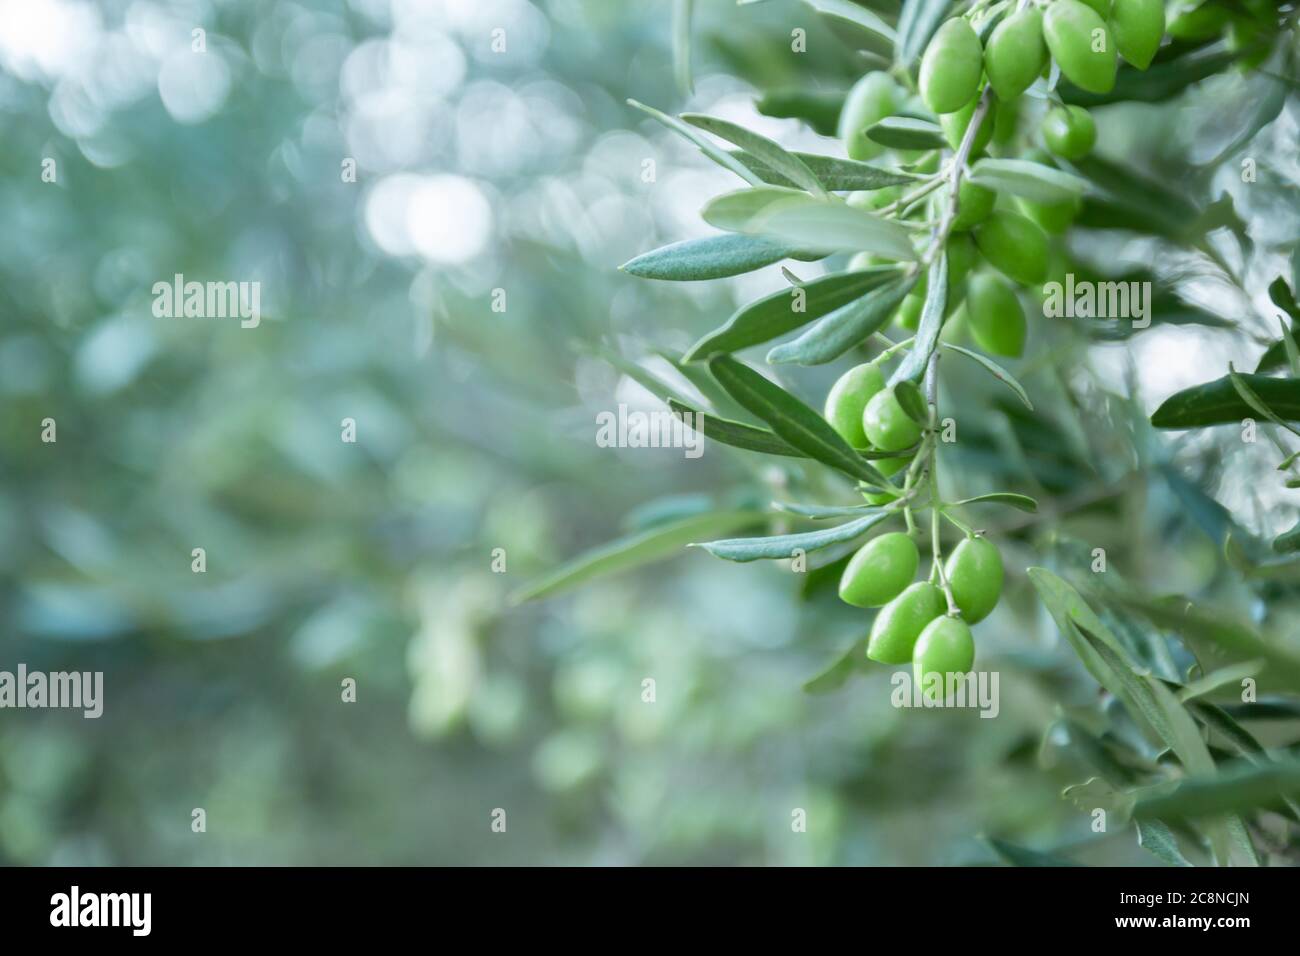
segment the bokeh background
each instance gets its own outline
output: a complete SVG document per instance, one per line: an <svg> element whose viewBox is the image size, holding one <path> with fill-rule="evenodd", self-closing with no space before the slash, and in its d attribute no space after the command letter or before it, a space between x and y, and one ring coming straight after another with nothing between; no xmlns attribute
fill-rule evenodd
<svg viewBox="0 0 1300 956"><path fill-rule="evenodd" d="M1214 241L1242 280L1233 289L1152 240L1087 229L1070 241L1079 261L1128 262L1157 271L1204 311L1130 337L1043 320L1018 371L1039 411L1022 413L975 369L945 368L944 394L961 394L961 434L944 481L964 494L1019 489L1045 502L1040 515L996 518L1010 574L1006 602L980 632L982 660L1003 673L1000 717L891 708L887 670L863 668L830 694L802 688L865 632L870 619L782 566L726 565L696 551L541 602L513 605L510 593L579 552L630 531L717 505L759 506L820 480L771 468L717 445L693 461L673 450L597 448L595 415L618 406L657 408L651 395L603 355L673 377L658 349L680 350L742 303L785 284L776 267L720 283L656 285L616 270L637 252L707 232L696 210L734 180L624 103L628 96L674 113L690 108L742 121L790 146L843 155L835 140L754 110L755 90L804 86L842 92L868 65L839 26L792 0L696 3L693 94L674 83L671 4L584 0L321 0L317 2L0 0L0 669L103 670L106 712L0 711L0 862L31 864L966 864L994 859L983 835L1069 851L1084 862L1152 864L1127 831L1098 835L1060 789L1080 779L1052 728L1063 714L1097 708L1098 692L1036 602L1022 570L1037 563L1074 575L1103 546L1113 573L1154 592L1180 592L1282 627L1295 620L1292 580L1242 581L1220 556L1227 532L1267 539L1295 521L1269 445L1243 446L1221 431L1156 436L1144 419L1165 395L1252 363L1276 327L1262 290L1284 273L1300 220L1294 96L1267 76L1227 71L1170 103L1099 109L1102 153L1174 183L1198 203L1230 195L1236 216ZM153 317L151 286L180 272L190 280L261 281L263 323ZM840 367L789 379L815 403ZM1265 171L1248 187L1238 173L1247 152ZM790 52L793 27L807 30L809 54ZM492 809L507 810L507 833L490 832ZM807 810L808 833L791 832L792 809ZM356 419L357 443L340 441L342 419ZM57 420L57 443L40 442L44 418ZM194 547L206 549L207 573L190 571ZM193 808L207 811L207 832L191 832ZM357 681L356 703L341 701L343 679ZM505 549L507 573L492 572L493 549Z"/></svg>

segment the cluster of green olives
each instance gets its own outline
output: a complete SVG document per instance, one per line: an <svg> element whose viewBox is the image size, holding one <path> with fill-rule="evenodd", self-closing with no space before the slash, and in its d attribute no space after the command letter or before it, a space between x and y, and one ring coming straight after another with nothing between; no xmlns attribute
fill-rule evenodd
<svg viewBox="0 0 1300 956"><path fill-rule="evenodd" d="M966 673L973 665L975 647L969 626L985 618L996 606L1003 582L1003 566L998 548L985 538L972 533L952 551L942 569L956 607L951 609L937 581L939 568L933 566L930 580L914 582L921 557L912 534L888 531L871 539L853 555L841 576L839 597L851 606L881 608L872 627L866 653L869 658L885 664L913 664L915 682L932 698L932 674ZM824 417L844 440L861 451L904 452L916 445L922 436L921 428L905 411L875 363L865 363L844 372L827 394ZM894 475L909 463L909 457L877 458L876 465L886 475ZM888 492L863 492L869 503L884 504L896 496Z"/></svg>
<svg viewBox="0 0 1300 956"><path fill-rule="evenodd" d="M895 115L935 115L949 145L957 150L977 109L986 83L992 90L987 113L972 139L972 158L992 145L1007 145L1018 131L1022 94L1055 63L1066 78L1084 90L1101 93L1114 87L1119 56L1141 70L1150 66L1165 32L1164 0L1051 0L1015 8L998 20L983 42L969 18L955 17L939 26L921 58L918 81L919 97L910 98L892 75L879 71L866 75L850 91L840 117L840 135L851 159L870 160L885 149L866 134L878 122ZM1001 196L985 186L963 179L958 190L957 213L946 240L949 290L945 331L949 338L966 332L984 352L1016 358L1024 352L1028 322L1014 288L1040 286L1050 274L1050 236L1065 233L1081 207L1078 199L1053 204ZM1093 149L1098 134L1091 114L1081 107L1053 101L1042 116L1037 130L1042 146L1017 157L1050 166L1058 160L1080 160ZM899 208L908 187L890 187L851 195L848 203L868 210L906 216L915 210ZM900 305L894 320L904 329L916 329L926 296L924 275ZM907 154L914 174L936 173L940 160L937 152ZM849 266L860 269L882 261L862 253ZM946 185L932 193L937 204L946 202Z"/></svg>

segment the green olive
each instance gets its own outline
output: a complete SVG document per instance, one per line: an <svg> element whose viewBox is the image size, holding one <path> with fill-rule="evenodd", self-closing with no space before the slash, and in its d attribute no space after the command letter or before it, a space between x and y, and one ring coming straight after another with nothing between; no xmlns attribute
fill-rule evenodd
<svg viewBox="0 0 1300 956"><path fill-rule="evenodd" d="M970 671L974 662L974 642L969 626L957 617L941 616L931 621L917 638L914 648L913 659L914 680L928 700L936 701L946 698L947 674L960 675Z"/></svg>
<svg viewBox="0 0 1300 956"><path fill-rule="evenodd" d="M856 191L849 194L846 198L846 203L852 207L868 210L876 210L893 202L902 197L902 186L895 185L868 191Z"/></svg>
<svg viewBox="0 0 1300 956"><path fill-rule="evenodd" d="M1207 40L1220 34L1229 21L1230 13L1225 7L1214 4L1204 4L1181 10L1169 20L1167 31L1172 38L1180 40L1195 41Z"/></svg>
<svg viewBox="0 0 1300 956"><path fill-rule="evenodd" d="M1004 574L1003 564L997 547L984 537L971 537L962 541L954 550L945 564L945 575L964 620L970 624L975 624L987 617L999 600Z"/></svg>
<svg viewBox="0 0 1300 956"><path fill-rule="evenodd" d="M1165 12L1163 0L1114 0L1109 19L1110 26L1118 52L1127 61L1143 71L1148 68L1159 48L1165 27Z"/></svg>
<svg viewBox="0 0 1300 956"><path fill-rule="evenodd" d="M894 599L913 581L919 562L919 555L915 542L908 534L901 532L890 532L871 539L857 551L845 568L840 581L839 594L843 601L857 607L879 607Z"/></svg>
<svg viewBox="0 0 1300 956"><path fill-rule="evenodd" d="M920 318L923 311L926 295L925 289L918 287L913 288L907 295L900 304L895 315L895 321L900 328L914 333L919 327Z"/></svg>
<svg viewBox="0 0 1300 956"><path fill-rule="evenodd" d="M1018 198L1016 204L1026 217L1030 219L1047 233L1055 235L1063 234L1073 222L1082 207L1082 200L1076 196L1074 199L1059 203L1040 203Z"/></svg>
<svg viewBox="0 0 1300 956"><path fill-rule="evenodd" d="M1022 354L1026 335L1026 318L1017 296L1010 285L998 277L979 273L968 281L966 308L969 329L976 344L985 351L1000 356L1018 357Z"/></svg>
<svg viewBox="0 0 1300 956"><path fill-rule="evenodd" d="M919 75L919 84L922 97L928 108L937 115L958 111L975 95L983 67L982 51L978 37L967 21L959 17L948 20L936 31L922 57Z"/></svg>
<svg viewBox="0 0 1300 956"><path fill-rule="evenodd" d="M887 664L903 664L912 660L914 647L919 636L929 623L942 614L945 608L945 598L939 588L929 582L918 582L911 585L881 609L873 622L866 652L870 659Z"/></svg>
<svg viewBox="0 0 1300 956"><path fill-rule="evenodd" d="M920 426L905 412L897 400L893 388L887 388L875 394L867 403L863 415L863 428L872 446L883 451L898 451L911 447L919 441L921 434Z"/></svg>
<svg viewBox="0 0 1300 956"><path fill-rule="evenodd" d="M978 254L974 241L968 233L956 233L949 236L945 249L947 258L949 289L962 284L976 263ZM959 202L963 201L962 193L959 189Z"/></svg>
<svg viewBox="0 0 1300 956"><path fill-rule="evenodd" d="M1075 105L1052 108L1045 115L1041 125L1041 131L1044 142L1051 152L1066 159L1079 159L1090 153L1096 141L1096 129L1094 121L1086 109Z"/></svg>
<svg viewBox="0 0 1300 956"><path fill-rule="evenodd" d="M1001 146L1007 146L1012 143L1018 133L1021 105L1022 100L1018 98L1013 100L1000 102L995 115L993 142Z"/></svg>
<svg viewBox="0 0 1300 956"><path fill-rule="evenodd" d="M977 93L967 104L957 111L940 115L939 122L944 135L951 147L955 150L959 148L981 97ZM977 131L972 144L971 155L974 156L985 149L993 136L997 109L995 100L990 100L990 106Z"/></svg>
<svg viewBox="0 0 1300 956"><path fill-rule="evenodd" d="M865 75L852 87L847 96L839 118L838 134L850 158L857 160L871 159L883 152L884 147L867 138L865 134L866 130L881 120L896 113L899 106L900 95L896 84L887 72L877 71Z"/></svg>
<svg viewBox="0 0 1300 956"><path fill-rule="evenodd" d="M992 190L963 179L958 190L958 212L952 226L953 230L965 230L970 229L987 219L992 212L996 196Z"/></svg>
<svg viewBox="0 0 1300 956"><path fill-rule="evenodd" d="M1037 7L1029 6L1004 18L992 32L984 52L984 62L989 81L997 95L1004 102L1010 102L1022 94L1037 78L1047 61L1047 52L1043 39L1042 16Z"/></svg>
<svg viewBox="0 0 1300 956"><path fill-rule="evenodd" d="M1047 253L1047 239L1045 233L1030 220L1016 213L996 209L984 222L975 227L973 235L980 253L995 267L1013 280L1025 285L1033 285L1042 281L1046 273Z"/></svg>
<svg viewBox="0 0 1300 956"><path fill-rule="evenodd" d="M1117 69L1117 50L1105 22L1096 10L1077 0L1056 0L1047 10L1044 19L1044 35L1049 50L1066 78L1082 89L1094 93L1107 93L1113 88Z"/></svg>
<svg viewBox="0 0 1300 956"><path fill-rule="evenodd" d="M868 442L862 426L863 412L869 399L885 387L884 379L878 367L869 363L859 365L845 372L833 385L827 396L824 409L824 417L844 440L854 448L868 448Z"/></svg>
<svg viewBox="0 0 1300 956"><path fill-rule="evenodd" d="M1104 18L1109 15L1111 6L1111 0L1081 0L1081 2L1091 8Z"/></svg>

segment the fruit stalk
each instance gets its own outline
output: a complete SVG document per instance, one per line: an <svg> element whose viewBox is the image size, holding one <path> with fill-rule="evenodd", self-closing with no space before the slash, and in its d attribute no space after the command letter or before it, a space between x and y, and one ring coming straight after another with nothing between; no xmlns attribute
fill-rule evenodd
<svg viewBox="0 0 1300 956"><path fill-rule="evenodd" d="M939 585L944 595L950 616L959 615L959 611L949 582L943 567L940 534L940 519L942 504L939 494L937 474L937 441L931 440L929 444L928 478L930 495L931 527L932 570L937 577ZM924 379L925 394L929 412L929 423L931 438L937 433L938 425L937 398L937 367L940 353L936 350L930 357Z"/></svg>

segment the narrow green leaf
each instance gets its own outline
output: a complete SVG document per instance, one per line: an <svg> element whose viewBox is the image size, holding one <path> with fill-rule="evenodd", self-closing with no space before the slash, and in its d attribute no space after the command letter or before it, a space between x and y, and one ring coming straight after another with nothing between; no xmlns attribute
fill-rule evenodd
<svg viewBox="0 0 1300 956"><path fill-rule="evenodd" d="M677 119L633 99L628 99L629 105L646 113L668 128L678 133L693 143L709 158L721 166L733 172L747 182L756 186L761 185L761 180L751 171L726 151L716 146L705 137Z"/></svg>
<svg viewBox="0 0 1300 956"><path fill-rule="evenodd" d="M799 191L770 186L727 193L713 199L702 210L703 219L716 227L735 232L764 235L773 239L798 245L802 248L831 252L844 250L872 252L894 260L913 261L917 258L906 229L896 223L838 201L819 200Z"/></svg>
<svg viewBox="0 0 1300 956"><path fill-rule="evenodd" d="M693 8L693 0L674 0L673 13L673 49L674 71L679 91L684 96L689 96L694 92L691 59L691 32Z"/></svg>
<svg viewBox="0 0 1300 956"><path fill-rule="evenodd" d="M861 161L793 151L794 156L809 169L829 191L869 191L896 185L905 185L919 179L913 174L883 169ZM741 150L730 153L749 168L766 183L791 188L797 188L797 184L754 156Z"/></svg>
<svg viewBox="0 0 1300 956"><path fill-rule="evenodd" d="M875 13L849 0L803 0L811 7L819 13L841 19L860 27L892 43L895 39L895 30Z"/></svg>
<svg viewBox="0 0 1300 956"><path fill-rule="evenodd" d="M1007 505L1029 513L1036 513L1038 508L1036 500L1026 495L1005 492L984 494L954 502L955 505L967 505L977 503L998 503Z"/></svg>
<svg viewBox="0 0 1300 956"><path fill-rule="evenodd" d="M700 547L717 557L736 562L746 562L763 559L784 559L793 558L797 552L804 554L838 543L852 540L859 537L872 527L891 516L886 512L877 512L834 527L801 533L763 537L738 538L691 544L690 547Z"/></svg>
<svg viewBox="0 0 1300 956"><path fill-rule="evenodd" d="M899 16L895 60L898 65L905 68L910 67L920 56L933 34L947 15L951 5L949 0L905 0Z"/></svg>
<svg viewBox="0 0 1300 956"><path fill-rule="evenodd" d="M929 426L929 412L928 407L919 387L913 381L901 381L894 388L895 398L906 414L918 425L924 428Z"/></svg>
<svg viewBox="0 0 1300 956"><path fill-rule="evenodd" d="M658 526L645 532L614 541L593 550L567 563L512 595L512 602L516 604L561 593L597 578L629 570L679 553L692 542L704 536L738 530L762 522L763 516L755 512L742 511L716 513L696 516Z"/></svg>
<svg viewBox="0 0 1300 956"><path fill-rule="evenodd" d="M1250 408L1270 421L1286 429L1296 435L1300 435L1300 431L1282 419L1276 414L1263 402L1243 376L1236 372L1233 366L1230 362L1228 377L1237 393Z"/></svg>
<svg viewBox="0 0 1300 956"><path fill-rule="evenodd" d="M926 367L937 345L947 305L947 269L946 250L930 264L927 279L927 292L914 341L911 348L895 369L889 380L889 385L896 386L903 382L918 379L924 374Z"/></svg>
<svg viewBox="0 0 1300 956"><path fill-rule="evenodd" d="M1136 821L1138 833L1138 845L1165 862L1175 866L1189 867L1193 865L1182 854L1178 846L1177 839L1167 825L1157 819L1145 819Z"/></svg>
<svg viewBox="0 0 1300 956"><path fill-rule="evenodd" d="M688 351L685 361L700 361L716 353L733 352L780 337L828 313L860 298L867 292L899 274L895 267L874 267L866 270L828 275L790 289L784 289L739 309L723 326L707 334Z"/></svg>
<svg viewBox="0 0 1300 956"><path fill-rule="evenodd" d="M874 124L865 131L866 137L879 145L894 149L910 150L914 149L923 150L944 148L947 144L941 128L937 124L927 120L904 116L891 116L883 119Z"/></svg>
<svg viewBox="0 0 1300 956"><path fill-rule="evenodd" d="M1170 792L1144 796L1140 792L1134 809L1135 815L1144 818L1157 817L1168 820L1215 817L1231 813L1245 813L1270 806L1282 797L1300 795L1300 761L1292 759L1261 764L1244 761L1221 767L1217 774L1188 777Z"/></svg>
<svg viewBox="0 0 1300 956"><path fill-rule="evenodd" d="M803 365L823 364L833 360L864 341L887 322L915 282L913 278L901 277L870 290L860 298L829 313L795 340L777 346L768 352L767 361L771 364L793 363Z"/></svg>
<svg viewBox="0 0 1300 956"><path fill-rule="evenodd" d="M760 428L703 413L671 397L668 401L669 408L687 423L699 423L706 438L730 446L771 455L790 457L808 457L774 433Z"/></svg>
<svg viewBox="0 0 1300 956"><path fill-rule="evenodd" d="M840 517L850 517L879 509L867 504L838 506L808 505L797 503L773 502L773 507L784 512L812 519L824 519Z"/></svg>
<svg viewBox="0 0 1300 956"><path fill-rule="evenodd" d="M1191 85L1209 77L1219 74L1237 58L1238 54L1225 50L1219 43L1200 47L1188 54L1172 59L1154 62L1146 71L1140 71L1125 64L1118 72L1113 88L1105 93L1090 93L1063 80L1058 86L1058 91L1065 102L1090 108L1096 106L1120 102L1161 102L1175 96Z"/></svg>
<svg viewBox="0 0 1300 956"><path fill-rule="evenodd" d="M726 120L701 114L688 113L681 116L683 121L723 139L757 157L764 163L794 183L798 188L806 190L819 198L827 198L826 190L804 163L772 140Z"/></svg>
<svg viewBox="0 0 1300 956"><path fill-rule="evenodd" d="M972 182L998 192L1021 197L1034 202L1053 204L1071 201L1084 193L1088 184L1086 180L1074 175L1036 162L1026 160L985 158L977 161L973 166L969 177Z"/></svg>
<svg viewBox="0 0 1300 956"><path fill-rule="evenodd" d="M1028 409L1033 410L1033 406L1024 387L1005 369L985 356L960 346L942 342L943 347L974 360L983 367L996 379L1012 389Z"/></svg>
<svg viewBox="0 0 1300 956"><path fill-rule="evenodd" d="M822 91L795 87L764 91L755 102L755 108L761 114L777 118L793 118L803 120L816 132L825 136L834 136L837 132L839 116L846 96L846 91ZM827 184L827 188L834 188Z"/></svg>
<svg viewBox="0 0 1300 956"><path fill-rule="evenodd" d="M1239 424L1243 419L1253 417L1255 413L1241 396L1228 376L1181 391L1166 400L1150 418L1156 428L1186 429L1221 424ZM1289 421L1300 421L1300 379L1280 379L1251 374L1239 376L1262 402L1278 416Z"/></svg>
<svg viewBox="0 0 1300 956"><path fill-rule="evenodd" d="M777 385L747 366L724 354L710 359L710 368L718 382L747 410L767 423L777 435L809 456L852 477L882 488L887 482L884 476L849 446L819 414Z"/></svg>
<svg viewBox="0 0 1300 956"><path fill-rule="evenodd" d="M729 277L748 272L800 254L794 247L759 237L728 233L674 243L640 255L621 266L621 270L638 277L674 281L697 281Z"/></svg>
<svg viewBox="0 0 1300 956"><path fill-rule="evenodd" d="M1261 660L1253 660L1221 668L1183 686L1177 693L1178 700L1185 703L1212 692L1228 684L1239 684L1245 678L1252 677L1261 671L1265 662Z"/></svg>

